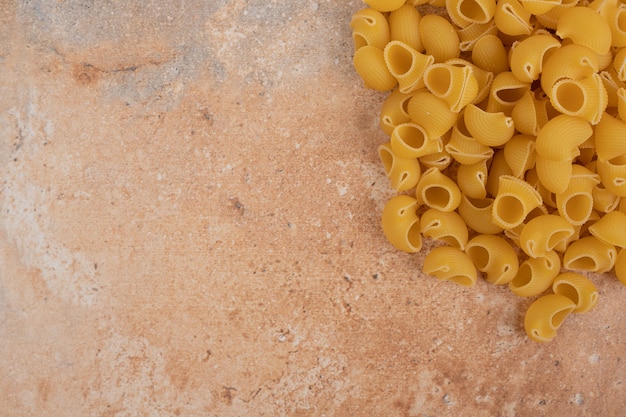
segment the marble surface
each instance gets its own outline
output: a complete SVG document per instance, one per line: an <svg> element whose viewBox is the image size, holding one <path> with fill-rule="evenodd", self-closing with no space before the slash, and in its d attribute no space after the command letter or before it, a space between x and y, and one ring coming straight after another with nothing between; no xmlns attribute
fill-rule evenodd
<svg viewBox="0 0 626 417"><path fill-rule="evenodd" d="M469 290L421 274L422 254L402 254L387 245L380 228L380 211L391 194L375 149L385 138L376 121L383 95L365 89L353 70L349 18L363 4L358 1L194 0L178 1L4 0L0 9L0 414L8 416L477 416L625 416L626 398L626 289L610 276L595 276L601 301L592 313L568 318L554 342L541 345L528 340L521 325L528 301L483 281Z"/></svg>

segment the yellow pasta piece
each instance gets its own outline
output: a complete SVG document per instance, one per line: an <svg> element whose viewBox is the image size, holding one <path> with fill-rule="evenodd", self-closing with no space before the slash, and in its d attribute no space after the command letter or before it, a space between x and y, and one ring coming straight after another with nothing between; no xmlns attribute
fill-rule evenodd
<svg viewBox="0 0 626 417"><path fill-rule="evenodd" d="M412 5L405 4L404 5L390 13L389 18L390 39L401 41L417 51L421 52L424 50L419 29L419 25L422 17L419 11Z"/></svg>
<svg viewBox="0 0 626 417"><path fill-rule="evenodd" d="M535 93L531 91L527 91L524 95L515 105L511 113L515 128L521 133L529 135L536 136L540 130L548 121L548 113L547 106L550 101L546 98L537 98Z"/></svg>
<svg viewBox="0 0 626 417"><path fill-rule="evenodd" d="M422 239L419 230L419 219L416 212L418 205L417 200L411 197L404 195L399 195L389 200L383 209L382 218L382 225L383 231L386 237L391 244L398 249L410 253L416 253L422 248Z"/></svg>
<svg viewBox="0 0 626 417"><path fill-rule="evenodd" d="M429 137L422 126L412 123L401 123L395 127L391 135L391 147L396 155L402 158L417 158L443 150L442 142L440 137L434 138Z"/></svg>
<svg viewBox="0 0 626 417"><path fill-rule="evenodd" d="M488 96L494 77L493 73L478 67L467 61L460 58L453 59L445 60L445 63L456 66L463 67L468 67L472 68L474 77L477 81L478 85L478 92L476 97L473 103L475 104L480 102Z"/></svg>
<svg viewBox="0 0 626 417"><path fill-rule="evenodd" d="M560 241L568 239L574 232L574 227L562 217L552 214L547 214L536 217L528 222L520 234L520 248L529 256L533 258L542 257L546 256L546 253L552 250L558 245Z"/></svg>
<svg viewBox="0 0 626 417"><path fill-rule="evenodd" d="M506 50L502 42L498 36L494 35L485 35L478 39L474 44L472 51L472 62L477 66L495 74L509 70L509 63Z"/></svg>
<svg viewBox="0 0 626 417"><path fill-rule="evenodd" d="M556 193L552 192L545 187L539 180L537 173L536 167L526 172L525 180L538 191L542 198L543 203L547 206L552 208L556 208ZM571 173L571 167L570 169L570 175ZM534 157L537 158L537 156Z"/></svg>
<svg viewBox="0 0 626 417"><path fill-rule="evenodd" d="M487 192L486 187L488 172L486 160L480 160L482 161L469 165L459 165L457 172L457 183L462 193L467 196L472 198L481 199L486 198Z"/></svg>
<svg viewBox="0 0 626 417"><path fill-rule="evenodd" d="M495 285L500 285L509 283L517 274L519 266L519 261L516 253L512 246L502 238L494 235L487 234L485 235L479 235L471 239L467 244L465 248L465 252L470 258L477 269L482 272L486 273L486 280Z"/></svg>
<svg viewBox="0 0 626 417"><path fill-rule="evenodd" d="M597 172L605 188L617 196L622 197L626 197L626 156L621 156L613 159L604 161L599 159L597 161Z"/></svg>
<svg viewBox="0 0 626 417"><path fill-rule="evenodd" d="M508 141L514 134L514 126L513 119L501 112L495 113L491 113L483 110L473 104L469 104L465 109L464 118L465 124L471 136L484 145L493 147L502 145Z"/></svg>
<svg viewBox="0 0 626 417"><path fill-rule="evenodd" d="M475 99L478 92L478 83L473 73L472 67L467 66L460 67L443 63L437 63L429 66L424 72L424 82L426 87L431 93L445 101L453 112L458 112Z"/></svg>
<svg viewBox="0 0 626 417"><path fill-rule="evenodd" d="M468 229L465 223L458 213L453 211L449 212L445 212L435 209L429 209L422 214L420 221L420 232L423 236L442 241L451 246L459 249L464 250L468 240Z"/></svg>
<svg viewBox="0 0 626 417"><path fill-rule="evenodd" d="M524 8L530 13L534 15L540 15L546 13L556 6L561 5L561 0L520 0L520 1Z"/></svg>
<svg viewBox="0 0 626 417"><path fill-rule="evenodd" d="M620 198L608 190L600 183L595 186L592 192L593 202L593 209L599 212L606 213L616 210L620 202Z"/></svg>
<svg viewBox="0 0 626 417"><path fill-rule="evenodd" d="M537 136L536 141L536 152L541 157L556 161L571 159L579 154L578 146L580 145L592 135L593 131L588 121L578 117L563 114L555 117L548 121L540 131Z"/></svg>
<svg viewBox="0 0 626 417"><path fill-rule="evenodd" d="M618 90L623 89L626 85L623 81L620 81L616 72L614 68L610 67L605 70L600 72L599 73L600 77L607 92L607 107L609 108L618 106Z"/></svg>
<svg viewBox="0 0 626 417"><path fill-rule="evenodd" d="M462 116L457 119L456 123L452 128L449 142L445 146L446 151L460 164L474 164L490 158L493 154L493 149L490 147L476 141L468 132L464 122L464 117Z"/></svg>
<svg viewBox="0 0 626 417"><path fill-rule="evenodd" d="M612 37L611 30L607 21L598 13L590 8L584 7L574 7L563 10L561 14L557 26L556 34L562 39L569 38L576 44L585 46L599 54L604 54L608 52L611 46ZM580 29L585 27L585 31Z"/></svg>
<svg viewBox="0 0 626 417"><path fill-rule="evenodd" d="M626 247L626 214L620 211L614 211L605 214L588 229L590 233L598 239L608 244L622 248Z"/></svg>
<svg viewBox="0 0 626 417"><path fill-rule="evenodd" d="M570 244L564 253L563 262L564 268L575 271L582 271L602 273L608 271L613 268L617 254L615 247L599 240L592 236L587 236L575 241Z"/></svg>
<svg viewBox="0 0 626 417"><path fill-rule="evenodd" d="M514 43L511 49L510 62L511 70L514 76L521 81L530 83L538 79L542 71L543 63L552 52L561 47L561 43L551 35L537 34L528 37L518 42Z"/></svg>
<svg viewBox="0 0 626 417"><path fill-rule="evenodd" d="M446 212L453 211L459 206L461 198L461 193L459 187L451 179L436 168L428 168L422 175L416 187L416 197L419 204L424 204L431 208Z"/></svg>
<svg viewBox="0 0 626 417"><path fill-rule="evenodd" d="M512 36L529 35L532 31L533 27L530 21L531 15L521 4L518 0L501 0L497 2L494 18L495 24L500 32Z"/></svg>
<svg viewBox="0 0 626 417"><path fill-rule="evenodd" d="M578 164L572 165L572 173L566 190L562 193L557 193L556 198L557 208L560 215L573 225L582 225L588 220L593 208L593 199L592 192L594 187L600 182L597 174Z"/></svg>
<svg viewBox="0 0 626 417"><path fill-rule="evenodd" d="M534 167L535 163L535 139L532 135L518 134L512 137L504 146L504 158L512 172L513 176L520 178L524 176L525 172Z"/></svg>
<svg viewBox="0 0 626 417"><path fill-rule="evenodd" d="M355 52L353 60L355 69L363 80L366 87L381 91L387 91L392 89L396 86L397 81L389 71L385 62L383 51L374 46L368 45L360 48Z"/></svg>
<svg viewBox="0 0 626 417"><path fill-rule="evenodd" d="M608 23L612 34L612 41L611 45L614 47L626 47L626 26L624 23L626 20L626 7L621 1L615 0L605 2L611 4L604 13L601 13Z"/></svg>
<svg viewBox="0 0 626 417"><path fill-rule="evenodd" d="M446 9L451 20L461 28L473 23L484 24L490 22L495 14L496 6L496 0L446 0Z"/></svg>
<svg viewBox="0 0 626 417"><path fill-rule="evenodd" d="M597 125L594 132L596 153L599 160L606 161L619 157L626 154L626 122L616 118L604 112L600 121Z"/></svg>
<svg viewBox="0 0 626 417"><path fill-rule="evenodd" d="M470 258L462 250L452 247L444 246L432 249L425 257L423 264L422 271L427 274L435 276L438 280L444 280L454 282L460 285L469 287L474 286L477 280L477 272Z"/></svg>
<svg viewBox="0 0 626 417"><path fill-rule="evenodd" d="M541 196L534 188L524 181L513 176L500 176L498 190L495 198L492 213L492 222L505 229L515 227L522 223L530 211L538 207L542 204Z"/></svg>
<svg viewBox="0 0 626 417"><path fill-rule="evenodd" d="M379 155L384 167L386 175L389 178L392 188L399 192L406 191L416 186L420 178L421 174L419 161L414 158L402 158L397 156L393 151L390 143L386 143L379 146L378 151Z"/></svg>
<svg viewBox="0 0 626 417"><path fill-rule="evenodd" d="M489 35L498 35L498 30L493 21L485 23L472 23L467 26L457 30L460 42L459 47L461 51L465 52L473 50L474 44L483 37Z"/></svg>
<svg viewBox="0 0 626 417"><path fill-rule="evenodd" d="M481 234L496 234L502 232L503 228L497 225L492 222L492 212L494 199L490 198L480 199L474 199L464 195L463 194L458 208L458 212L469 228Z"/></svg>
<svg viewBox="0 0 626 417"><path fill-rule="evenodd" d="M493 113L502 111L505 115L510 116L516 103L522 99L526 93L530 91L531 84L518 80L509 70L496 75L492 84L486 110Z"/></svg>
<svg viewBox="0 0 626 417"><path fill-rule="evenodd" d="M626 285L626 249L620 249L617 255L615 264L614 269L615 267L615 274L619 281L624 285Z"/></svg>
<svg viewBox="0 0 626 417"><path fill-rule="evenodd" d="M548 92L552 105L561 113L573 116L578 116L588 121L594 125L598 123L608 103L608 96L601 77L597 74L592 74L591 76L578 80L569 79L565 78L557 81L553 84L552 89Z"/></svg>
<svg viewBox="0 0 626 417"><path fill-rule="evenodd" d="M436 168L442 171L448 167L452 163L452 159L448 152L444 149L443 151L424 156L419 159L420 163L427 168Z"/></svg>
<svg viewBox="0 0 626 417"><path fill-rule="evenodd" d="M537 342L547 342L553 340L566 317L576 308L576 303L569 298L563 295L553 294L549 294L541 297L532 303L526 313L524 323L525 330L529 338Z"/></svg>
<svg viewBox="0 0 626 417"><path fill-rule="evenodd" d="M537 153L535 156L535 167L539 181L544 188L550 192L556 194L564 192L568 187L572 171L572 159L554 160L544 158Z"/></svg>
<svg viewBox="0 0 626 417"><path fill-rule="evenodd" d="M389 12L395 10L399 8L405 4L406 0L364 0L364 2L374 9L378 10L382 12Z"/></svg>
<svg viewBox="0 0 626 417"><path fill-rule="evenodd" d="M542 26L549 29L556 30L558 21L563 10L571 7L575 7L579 0L566 0L560 4L550 9L548 12L541 14L535 16L536 21Z"/></svg>
<svg viewBox="0 0 626 417"><path fill-rule="evenodd" d="M390 40L390 30L388 22L384 15L378 11L370 8L366 8L355 13L352 17L350 24L352 31L352 35L354 43L355 51L359 50L362 46L372 46L377 48L383 50L385 46Z"/></svg>
<svg viewBox="0 0 626 417"><path fill-rule="evenodd" d="M580 274L572 272L566 272L556 277L552 286L554 293L560 295L565 296L574 302L576 306L572 311L574 313L584 313L594 308L598 300L598 293L594 284L587 278Z"/></svg>
<svg viewBox="0 0 626 417"><path fill-rule="evenodd" d="M424 87L424 73L427 67L431 65L435 60L432 56L423 54L414 49L409 45L401 41L395 40L389 42L384 49L384 56L385 62L390 73L398 80L399 90L403 93L412 93Z"/></svg>
<svg viewBox="0 0 626 417"><path fill-rule="evenodd" d="M517 273L513 280L509 283L509 287L512 292L523 297L529 297L539 295L551 287L554 280L559 273L561 265L560 259L558 255L555 251L548 251L544 257L534 258L530 258L521 263Z"/></svg>
<svg viewBox="0 0 626 417"><path fill-rule="evenodd" d="M510 228L504 229L504 235L513 241L514 244L519 247L520 245L520 235L527 222L528 222L534 218L548 213L546 206L542 205L531 210L522 223L517 226Z"/></svg>
<svg viewBox="0 0 626 417"><path fill-rule="evenodd" d="M626 48L622 48L615 54L614 59L612 64L615 71L620 81L626 81Z"/></svg>
<svg viewBox="0 0 626 417"><path fill-rule="evenodd" d="M506 162L503 150L498 150L500 151L495 152L489 168L489 173L486 186L488 194L494 196L498 193L499 183L499 179L503 176L509 176L513 175L512 171Z"/></svg>
<svg viewBox="0 0 626 417"><path fill-rule="evenodd" d="M387 97L383 103L380 115L380 124L382 129L387 135L391 135L394 129L398 124L405 123L410 121L410 117L407 112L407 108L408 102L411 97L411 94L405 94L396 89L395 88Z"/></svg>
<svg viewBox="0 0 626 417"><path fill-rule="evenodd" d="M599 66L597 53L583 45L575 44L568 44L552 51L543 64L542 69L542 73L540 78L543 91L547 92L551 91L554 84L558 80L566 78L576 80L588 77L600 70Z"/></svg>
<svg viewBox="0 0 626 417"><path fill-rule="evenodd" d="M426 130L428 137L435 138L442 136L453 126L457 119L458 114L452 111L444 100L427 91L417 91L409 101L407 107L407 111L414 123L418 124Z"/></svg>
<svg viewBox="0 0 626 417"><path fill-rule="evenodd" d="M431 55L435 58L435 62L443 62L448 59L460 57L459 37L451 23L443 17L436 15L424 15L420 22L420 35L427 54Z"/></svg>

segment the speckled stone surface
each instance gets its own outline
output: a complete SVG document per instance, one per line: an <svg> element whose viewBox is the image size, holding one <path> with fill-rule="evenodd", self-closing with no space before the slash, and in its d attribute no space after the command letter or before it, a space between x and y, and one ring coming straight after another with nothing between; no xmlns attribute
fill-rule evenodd
<svg viewBox="0 0 626 417"><path fill-rule="evenodd" d="M4 416L423 416L626 416L626 289L611 276L594 276L601 303L590 314L568 317L555 341L544 345L529 341L522 328L523 314L530 302L483 281L468 290L421 274L422 253L410 256L392 249L381 234L380 211L391 193L375 149L386 140L376 121L383 95L364 89L351 64L350 15L363 6L361 2L248 0L180 1L3 0L0 6L0 414Z"/></svg>

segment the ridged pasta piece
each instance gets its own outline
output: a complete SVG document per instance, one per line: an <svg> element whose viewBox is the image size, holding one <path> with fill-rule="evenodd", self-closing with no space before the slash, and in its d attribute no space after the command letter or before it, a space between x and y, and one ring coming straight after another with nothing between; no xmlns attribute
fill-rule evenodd
<svg viewBox="0 0 626 417"><path fill-rule="evenodd" d="M550 9L548 12L541 14L535 16L536 21L543 27L549 29L556 30L558 21L563 10L571 7L575 7L580 0L564 0L558 5Z"/></svg>
<svg viewBox="0 0 626 417"><path fill-rule="evenodd" d="M480 199L474 199L464 195L463 194L458 208L458 212L469 228L480 234L496 234L502 232L503 228L497 225L492 222L492 211L494 199L490 198Z"/></svg>
<svg viewBox="0 0 626 417"><path fill-rule="evenodd" d="M482 161L469 165L459 165L457 172L457 183L462 193L467 196L472 198L481 199L486 198L487 193L486 188L488 170L486 160L480 160Z"/></svg>
<svg viewBox="0 0 626 417"><path fill-rule="evenodd" d="M626 214L620 211L614 211L605 214L588 229L590 233L598 239L608 244L622 248L626 248Z"/></svg>
<svg viewBox="0 0 626 417"><path fill-rule="evenodd" d="M528 37L518 42L514 43L511 49L510 60L511 71L515 77L521 81L530 83L538 79L542 71L543 63L552 52L561 47L561 43L553 36L541 34L536 34Z"/></svg>
<svg viewBox="0 0 626 417"><path fill-rule="evenodd" d="M520 245L520 235L527 222L541 215L548 214L548 211L545 205L541 205L530 211L522 223L515 227L511 228L504 229L504 235L513 241L514 244L519 247Z"/></svg>
<svg viewBox="0 0 626 417"><path fill-rule="evenodd" d="M418 201L410 196L400 195L389 200L384 207L382 215L382 225L383 231L387 239L393 246L402 251L410 253L415 253L422 249L422 239L419 230L419 219L416 212L418 207Z"/></svg>
<svg viewBox="0 0 626 417"><path fill-rule="evenodd" d="M446 151L458 162L461 164L474 164L483 160L489 159L493 154L493 149L490 147L480 143L473 138L469 133L465 125L463 115L461 115L451 130L450 140L445 146Z"/></svg>
<svg viewBox="0 0 626 417"><path fill-rule="evenodd" d="M546 13L554 7L560 5L562 0L520 0L523 7L530 13L534 15L540 15Z"/></svg>
<svg viewBox="0 0 626 417"><path fill-rule="evenodd" d="M431 93L445 101L453 112L458 112L475 99L478 92L478 82L474 76L472 68L467 66L461 67L443 63L437 63L429 66L424 72L424 82L426 87Z"/></svg>
<svg viewBox="0 0 626 417"><path fill-rule="evenodd" d="M531 15L521 4L518 0L501 0L497 2L496 10L494 16L495 24L500 32L512 36L528 35L532 32L533 26L530 21Z"/></svg>
<svg viewBox="0 0 626 417"><path fill-rule="evenodd" d="M597 172L605 188L617 196L622 197L626 197L626 156L623 156L605 161L597 159Z"/></svg>
<svg viewBox="0 0 626 417"><path fill-rule="evenodd" d="M583 271L601 273L606 272L613 268L617 254L615 247L599 240L592 236L587 236L571 243L564 253L563 264L564 268L575 271Z"/></svg>
<svg viewBox="0 0 626 417"><path fill-rule="evenodd" d="M436 168L441 171L445 169L452 163L452 159L449 153L444 149L443 151L424 156L419 159L420 163L427 168Z"/></svg>
<svg viewBox="0 0 626 417"><path fill-rule="evenodd" d="M529 338L537 342L548 342L554 339L559 328L565 319L576 307L576 303L569 298L563 295L553 294L549 294L541 297L532 303L526 313L524 323L525 330Z"/></svg>
<svg viewBox="0 0 626 417"><path fill-rule="evenodd" d="M503 112L505 115L510 116L515 105L531 89L531 84L518 80L511 71L506 71L500 73L495 77L491 87L489 98L486 109L489 112Z"/></svg>
<svg viewBox="0 0 626 417"><path fill-rule="evenodd" d="M477 272L470 258L464 252L457 248L446 246L433 248L424 258L422 270L426 274L434 276L438 279L454 282L460 285L469 287L474 286L477 280Z"/></svg>
<svg viewBox="0 0 626 417"><path fill-rule="evenodd" d="M405 4L406 0L364 0L364 2L374 9L378 10L382 12L390 12L399 8Z"/></svg>
<svg viewBox="0 0 626 417"><path fill-rule="evenodd" d="M496 0L446 0L446 9L453 23L460 27L465 27L470 24L474 23L483 24L490 22L495 14L496 6Z"/></svg>
<svg viewBox="0 0 626 417"><path fill-rule="evenodd" d="M440 137L433 138L429 137L423 127L414 123L402 123L396 126L393 131L390 139L391 147L396 155L402 158L417 158L443 150L442 142Z"/></svg>
<svg viewBox="0 0 626 417"><path fill-rule="evenodd" d="M618 107L618 89L626 87L626 84L622 81L619 80L616 72L611 66L605 70L599 72L600 77L607 93L607 107Z"/></svg>
<svg viewBox="0 0 626 417"><path fill-rule="evenodd" d="M598 12L586 7L573 7L565 10L561 13L557 26L556 34L562 39L569 38L576 44L583 45L600 54L605 54L610 50L612 38L611 30L607 21Z"/></svg>
<svg viewBox="0 0 626 417"><path fill-rule="evenodd" d="M556 161L571 159L579 154L578 146L580 145L592 135L593 131L588 121L578 117L563 114L555 117L548 121L540 131L537 136L536 141L536 152L541 157Z"/></svg>
<svg viewBox="0 0 626 417"><path fill-rule="evenodd" d="M452 58L456 58L460 56L459 38L453 26L449 21L442 17L437 15L424 15L420 22L420 35L427 54L431 55L435 58L435 62L443 62L448 59Z"/></svg>
<svg viewBox="0 0 626 417"><path fill-rule="evenodd" d="M536 167L526 172L525 180L538 191L542 198L543 203L548 207L552 208L556 208L556 193L552 192L545 187L539 180L537 172ZM535 155L535 160L537 157Z"/></svg>
<svg viewBox="0 0 626 417"><path fill-rule="evenodd" d="M552 287L555 294L565 296L574 302L576 306L572 312L575 313L584 313L594 308L598 300L598 293L594 284L587 278L579 273L571 272L567 272L557 276L554 281Z"/></svg>
<svg viewBox="0 0 626 417"><path fill-rule="evenodd" d="M617 0L614 0L607 2L611 6L607 8L604 13L601 13L608 23L612 34L612 41L611 45L614 47L626 47L626 26L624 23L626 20L626 8L622 2Z"/></svg>
<svg viewBox="0 0 626 417"><path fill-rule="evenodd" d="M495 74L509 70L509 64L507 52L500 38L495 35L485 35L478 39L474 44L472 51L472 62L477 66Z"/></svg>
<svg viewBox="0 0 626 417"><path fill-rule="evenodd" d="M582 225L588 220L593 208L593 199L592 192L594 187L600 182L597 174L578 164L572 165L572 174L567 189L562 193L556 193L557 208L560 215L573 225Z"/></svg>
<svg viewBox="0 0 626 417"><path fill-rule="evenodd" d="M615 274L619 281L624 285L626 285L626 249L620 249L617 255L615 264L614 268L615 270Z"/></svg>
<svg viewBox="0 0 626 417"><path fill-rule="evenodd" d="M431 208L437 209L441 211L447 212L455 210L459 206L461 199L461 193L459 188L455 182L436 168L428 168L422 175L416 187L416 197L419 204L424 204Z"/></svg>
<svg viewBox="0 0 626 417"><path fill-rule="evenodd" d="M503 145L514 135L514 126L513 119L501 112L495 113L491 113L483 110L473 104L469 104L465 109L464 116L465 124L471 136L484 145L494 147Z"/></svg>
<svg viewBox="0 0 626 417"><path fill-rule="evenodd" d="M516 227L522 223L530 211L542 204L541 196L534 188L524 181L513 176L500 176L498 190L495 198L492 213L492 222L505 229Z"/></svg>
<svg viewBox="0 0 626 417"><path fill-rule="evenodd" d="M545 98L537 98L535 93L529 90L515 105L511 113L515 128L521 133L529 135L536 136L540 130L548 121L548 116L547 107L549 100Z"/></svg>
<svg viewBox="0 0 626 417"><path fill-rule="evenodd" d="M525 172L534 167L535 163L535 139L532 135L518 134L512 137L504 146L504 157L514 177L523 178Z"/></svg>
<svg viewBox="0 0 626 417"><path fill-rule="evenodd" d="M487 234L485 235L479 235L471 239L467 244L465 248L465 252L470 258L477 269L486 274L486 280L495 285L500 285L509 283L517 274L519 266L519 261L516 253L512 246L502 238L494 235Z"/></svg>
<svg viewBox="0 0 626 417"><path fill-rule="evenodd" d="M467 26L457 30L460 42L459 47L462 52L465 52L473 50L474 44L483 37L489 35L498 35L498 30L493 21L486 23L473 23Z"/></svg>
<svg viewBox="0 0 626 417"><path fill-rule="evenodd" d="M383 103L380 115L380 124L382 129L387 135L391 135L394 129L398 124L405 123L410 121L410 117L407 112L407 106L411 96L410 94L405 94L396 89L395 88L387 97Z"/></svg>
<svg viewBox="0 0 626 417"><path fill-rule="evenodd" d="M385 62L383 51L375 46L368 45L360 48L354 53L353 63L356 71L360 75L364 82L365 87L381 91L387 91L393 89L397 84L397 80L389 71Z"/></svg>
<svg viewBox="0 0 626 417"><path fill-rule="evenodd" d="M435 60L432 56L421 53L402 41L395 40L389 42L384 49L384 56L385 62L389 71L398 81L399 90L403 93L409 94L418 90L424 87L424 73L427 67L431 65Z"/></svg>
<svg viewBox="0 0 626 417"><path fill-rule="evenodd" d="M459 58L451 59L445 61L445 63L456 66L463 67L468 67L472 68L474 76L477 81L478 85L478 92L476 97L473 102L474 104L478 103L487 98L494 78L494 74L493 73L478 67L468 61Z"/></svg>
<svg viewBox="0 0 626 417"><path fill-rule="evenodd" d="M354 13L350 23L355 50L356 51L365 46L372 46L377 48L383 50L385 46L390 40L390 30L388 22L385 16L378 11L370 8L366 8Z"/></svg>
<svg viewBox="0 0 626 417"><path fill-rule="evenodd" d="M378 153L384 167L386 175L390 181L392 188L399 192L406 191L416 186L420 178L421 174L419 161L415 158L402 158L397 156L393 151L389 142L378 146Z"/></svg>
<svg viewBox="0 0 626 417"><path fill-rule="evenodd" d="M434 95L428 91L417 91L409 101L407 107L407 111L413 121L423 127L426 131L429 137L434 138L442 136L453 126L457 119L458 114L452 111L444 100Z"/></svg>
<svg viewBox="0 0 626 417"><path fill-rule="evenodd" d="M578 231L574 234L577 234L576 240L579 238L587 236L591 236L588 229L596 222L601 218L601 214L593 210L587 222L581 226L578 227ZM565 250L561 250L562 253ZM574 239L570 240L573 241Z"/></svg>
<svg viewBox="0 0 626 417"><path fill-rule="evenodd" d="M445 212L435 209L429 209L422 214L420 221L420 232L423 236L442 241L451 246L459 249L464 250L468 240L468 230L467 226L459 214L453 211L449 212Z"/></svg>
<svg viewBox="0 0 626 417"><path fill-rule="evenodd" d="M530 258L521 263L517 273L513 280L509 283L509 287L512 292L523 297L529 297L538 295L542 293L552 286L554 279L559 274L561 263L559 256L555 251L548 251L544 257L534 258Z"/></svg>
<svg viewBox="0 0 626 417"><path fill-rule="evenodd" d="M556 81L548 93L552 104L558 111L564 114L581 117L594 125L598 123L608 103L608 96L600 75L596 74L590 76L579 80L567 79L567 78Z"/></svg>
<svg viewBox="0 0 626 417"><path fill-rule="evenodd" d="M547 214L536 217L528 222L520 234L520 248L529 256L533 258L542 257L546 256L546 253L552 250L557 246L559 242L568 238L574 233L574 227L562 217L552 214Z"/></svg>
<svg viewBox="0 0 626 417"><path fill-rule="evenodd" d="M619 157L626 154L626 122L616 118L604 112L600 121L596 126L594 131L596 152L599 160L606 161Z"/></svg>
<svg viewBox="0 0 626 417"><path fill-rule="evenodd" d="M390 40L398 40L407 44L417 51L421 52L424 50L419 29L419 25L422 16L418 10L413 5L405 4L404 5L390 13L388 18L390 33Z"/></svg>
<svg viewBox="0 0 626 417"><path fill-rule="evenodd" d="M577 80L590 76L599 71L599 66L597 54L592 50L585 46L577 44L567 44L553 51L544 62L540 79L543 91L549 92L556 81L566 78Z"/></svg>
<svg viewBox="0 0 626 417"><path fill-rule="evenodd" d="M607 213L617 209L620 202L620 198L608 190L600 183L594 187L592 192L593 202L593 209L599 212L603 213Z"/></svg>
<svg viewBox="0 0 626 417"><path fill-rule="evenodd" d="M555 160L544 158L540 155L536 153L535 160L535 167L539 180L544 188L550 192L556 194L564 192L568 187L572 171L572 159Z"/></svg>
<svg viewBox="0 0 626 417"><path fill-rule="evenodd" d="M503 150L498 150L494 155L489 168L489 173L486 187L489 195L494 196L498 193L499 185L499 179L503 176L512 176L513 174L505 159Z"/></svg>

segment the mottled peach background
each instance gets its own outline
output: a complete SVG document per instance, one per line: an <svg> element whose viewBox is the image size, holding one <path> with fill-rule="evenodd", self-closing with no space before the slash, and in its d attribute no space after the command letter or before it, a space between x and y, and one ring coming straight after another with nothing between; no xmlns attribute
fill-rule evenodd
<svg viewBox="0 0 626 417"><path fill-rule="evenodd" d="M375 149L385 139L376 119L384 95L364 89L351 65L350 15L362 7L361 1L191 0L182 1L1 0L0 5L0 405L2 416L465 416L626 416L626 290L613 276L594 276L602 300L592 313L568 318L554 342L541 345L528 340L521 325L529 302L483 281L469 290L421 274L422 254L410 255L397 252L383 239L379 213L391 193Z"/></svg>

